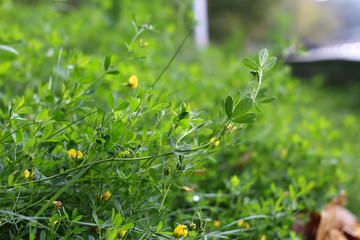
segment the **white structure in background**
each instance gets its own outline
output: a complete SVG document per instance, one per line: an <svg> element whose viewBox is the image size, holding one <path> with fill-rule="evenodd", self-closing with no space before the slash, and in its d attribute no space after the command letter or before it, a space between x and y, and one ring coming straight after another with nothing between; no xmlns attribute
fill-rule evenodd
<svg viewBox="0 0 360 240"><path fill-rule="evenodd" d="M193 0L193 5L194 19L196 23L196 25L194 29L194 36L197 48L200 49L205 49L209 44L209 34L208 25L207 4L207 0Z"/></svg>

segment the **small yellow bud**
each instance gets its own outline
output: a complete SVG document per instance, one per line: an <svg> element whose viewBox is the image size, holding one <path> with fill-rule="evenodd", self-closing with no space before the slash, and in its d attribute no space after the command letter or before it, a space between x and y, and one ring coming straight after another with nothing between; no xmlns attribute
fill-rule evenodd
<svg viewBox="0 0 360 240"><path fill-rule="evenodd" d="M96 227L95 226L94 230L96 234L100 234L100 232L98 228Z"/></svg>
<svg viewBox="0 0 360 240"><path fill-rule="evenodd" d="M60 201L53 201L52 204L55 205L58 209L62 206L62 202Z"/></svg>
<svg viewBox="0 0 360 240"><path fill-rule="evenodd" d="M196 229L196 224L192 222L192 223L189 224L189 230L192 231Z"/></svg>
<svg viewBox="0 0 360 240"><path fill-rule="evenodd" d="M261 240L266 240L266 236L264 235L260 235L259 238Z"/></svg>
<svg viewBox="0 0 360 240"><path fill-rule="evenodd" d="M238 227L241 227L243 225L244 221L242 220L241 220L237 222Z"/></svg>
<svg viewBox="0 0 360 240"><path fill-rule="evenodd" d="M126 230L122 230L123 231L120 231L119 235L122 239L125 235L126 233Z"/></svg>
<svg viewBox="0 0 360 240"><path fill-rule="evenodd" d="M58 220L53 221L51 217L49 220L49 224L50 223L54 225L58 223Z"/></svg>
<svg viewBox="0 0 360 240"><path fill-rule="evenodd" d="M128 87L132 88L136 88L138 85L138 79L136 75L133 75L129 78L128 83Z"/></svg>
<svg viewBox="0 0 360 240"><path fill-rule="evenodd" d="M220 225L220 221L216 220L215 220L213 224L214 224L215 227L219 227Z"/></svg>
<svg viewBox="0 0 360 240"><path fill-rule="evenodd" d="M174 236L177 238L183 237L187 236L188 232L187 227L186 225L178 225L174 230Z"/></svg>
<svg viewBox="0 0 360 240"><path fill-rule="evenodd" d="M215 141L215 142L213 141L217 138L215 137L214 137L210 139L210 142L214 142L214 143L214 146L217 147L220 143L220 141L219 140Z"/></svg>
<svg viewBox="0 0 360 240"><path fill-rule="evenodd" d="M74 158L76 157L76 153L77 153L75 149L71 149L71 151L70 149L68 153L69 157Z"/></svg>
<svg viewBox="0 0 360 240"><path fill-rule="evenodd" d="M100 200L108 200L111 196L110 192L109 191L109 190L101 194L100 193L100 197L99 195Z"/></svg>
<svg viewBox="0 0 360 240"><path fill-rule="evenodd" d="M250 225L248 223L244 223L244 228L248 228L246 229L250 228Z"/></svg>
<svg viewBox="0 0 360 240"><path fill-rule="evenodd" d="M77 158L80 159L84 156L83 155L80 151L77 151Z"/></svg>
<svg viewBox="0 0 360 240"><path fill-rule="evenodd" d="M139 42L140 47L143 48L148 46L148 42L144 42L143 39L140 39Z"/></svg>

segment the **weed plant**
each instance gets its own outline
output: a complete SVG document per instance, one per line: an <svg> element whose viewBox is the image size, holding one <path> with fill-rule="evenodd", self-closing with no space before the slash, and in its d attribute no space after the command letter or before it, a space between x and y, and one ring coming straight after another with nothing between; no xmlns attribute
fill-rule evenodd
<svg viewBox="0 0 360 240"><path fill-rule="evenodd" d="M0 37L0 125L0 239L176 239L300 239L291 230L293 215L302 210L318 210L351 180L358 176L345 173L352 167L341 160L353 161L356 157L352 142L359 139L353 132L357 116L344 111L337 122L329 119L324 107L314 105L320 86L307 88L292 78L288 68L278 63L272 71L266 71L275 64L275 57L269 58L266 50L262 50L256 60L245 58L241 61L237 54L225 56L215 49L209 49L202 60L196 56L180 20L189 18L186 4L141 1L137 4L122 2L120 15L109 15L111 1L93 2L97 8L89 6L70 10L59 3L54 3L55 9L46 4L25 5L7 4L0 9L1 18L10 23L3 26ZM345 128L348 139L343 138L341 127ZM174 4L180 14L174 15ZM35 7L38 14L31 14ZM145 17L150 13L154 18Z"/></svg>

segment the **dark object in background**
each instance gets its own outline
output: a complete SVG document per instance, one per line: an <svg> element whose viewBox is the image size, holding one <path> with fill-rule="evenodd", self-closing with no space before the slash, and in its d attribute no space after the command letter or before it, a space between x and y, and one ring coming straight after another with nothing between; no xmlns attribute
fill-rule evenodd
<svg viewBox="0 0 360 240"><path fill-rule="evenodd" d="M352 28L338 33L330 39L323 43L308 49L308 52L300 56L291 55L286 61L288 63L292 66L293 74L300 77L310 78L316 75L324 75L328 83L335 84L340 84L356 82L360 81L360 28Z"/></svg>

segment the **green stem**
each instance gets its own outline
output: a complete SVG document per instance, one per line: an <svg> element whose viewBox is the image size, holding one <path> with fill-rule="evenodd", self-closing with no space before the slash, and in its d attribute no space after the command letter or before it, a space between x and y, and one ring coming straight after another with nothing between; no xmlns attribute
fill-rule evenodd
<svg viewBox="0 0 360 240"><path fill-rule="evenodd" d="M262 70L259 70L258 73L258 84L253 96L252 97L253 100L255 101L256 98L262 82L262 77L263 73Z"/></svg>

